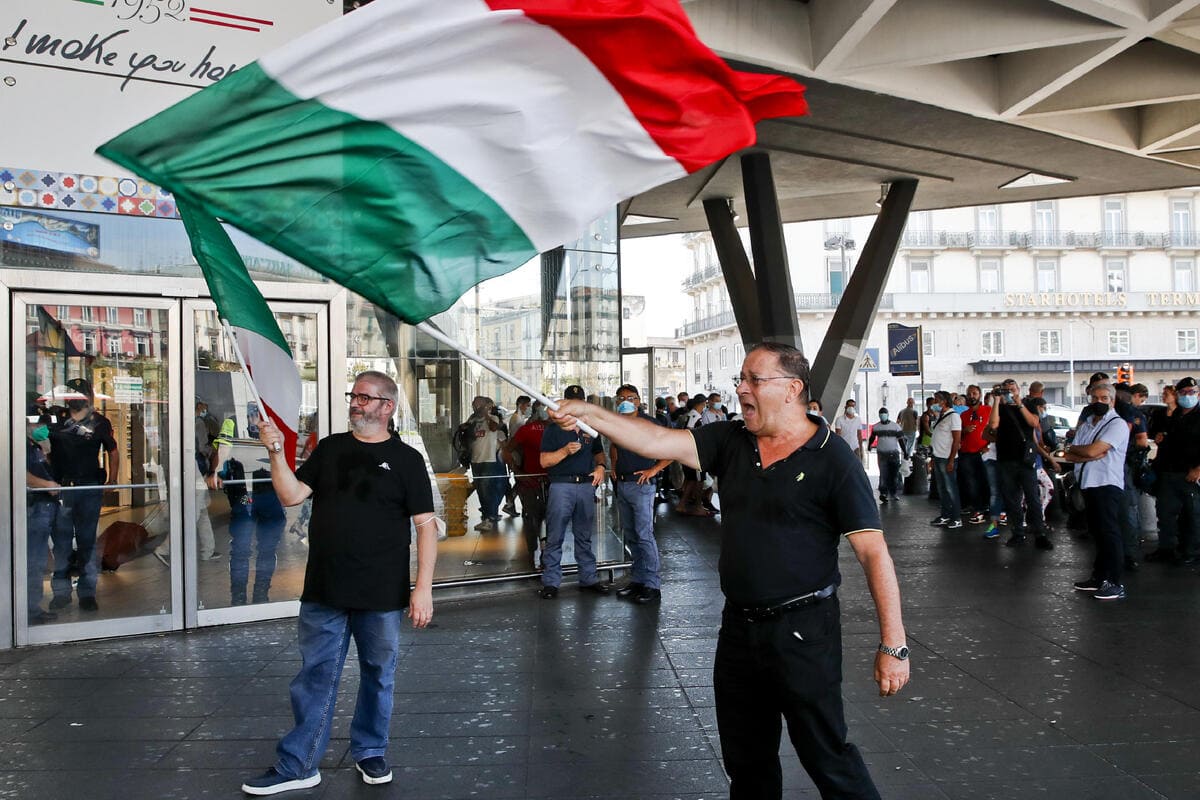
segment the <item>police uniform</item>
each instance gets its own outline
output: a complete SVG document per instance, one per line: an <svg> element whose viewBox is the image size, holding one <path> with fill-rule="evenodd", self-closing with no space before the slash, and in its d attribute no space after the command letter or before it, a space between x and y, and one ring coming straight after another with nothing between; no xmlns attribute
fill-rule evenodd
<svg viewBox="0 0 1200 800"><path fill-rule="evenodd" d="M731 799L782 797L782 776L778 756L782 717L801 762L825 798L875 798L879 797L857 748L847 742L841 691L841 633L837 588L841 580L838 565L838 547L844 535L882 529L869 481L853 451L816 415L808 414L817 431L799 450L763 469L755 436L740 422L710 424L693 431L701 467L720 478L723 519L719 575L726 601L714 667L716 710L725 766L731 780Z"/></svg>

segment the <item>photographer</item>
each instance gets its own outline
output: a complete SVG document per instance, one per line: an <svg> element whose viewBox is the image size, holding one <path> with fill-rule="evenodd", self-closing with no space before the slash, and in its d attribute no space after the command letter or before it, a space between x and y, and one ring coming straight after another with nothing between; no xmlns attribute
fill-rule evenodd
<svg viewBox="0 0 1200 800"><path fill-rule="evenodd" d="M992 411L988 421L989 436L996 444L996 465L1004 504L1012 532L1005 544L1012 547L1024 545L1027 530L1034 531L1036 547L1049 551L1053 548L1044 519L1038 491L1036 472L1039 451L1034 432L1040 425L1040 417L1022 403L1019 388L1015 380L1006 379L991 395Z"/></svg>

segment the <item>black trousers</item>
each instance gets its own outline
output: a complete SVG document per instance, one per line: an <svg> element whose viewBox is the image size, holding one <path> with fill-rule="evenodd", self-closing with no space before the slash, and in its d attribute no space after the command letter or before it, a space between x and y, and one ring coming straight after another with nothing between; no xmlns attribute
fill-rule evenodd
<svg viewBox="0 0 1200 800"><path fill-rule="evenodd" d="M983 513L987 512L990 506L990 491L981 452L971 453L960 451L957 459L956 468L958 475L961 500L961 504L964 510Z"/></svg>
<svg viewBox="0 0 1200 800"><path fill-rule="evenodd" d="M540 535L546 515L548 485L545 480L518 479L517 492L522 502L522 532L529 555L533 556L537 549Z"/></svg>
<svg viewBox="0 0 1200 800"><path fill-rule="evenodd" d="M1035 468L1018 461L996 461L997 471L1000 482L1001 493L1010 528L1017 534L1025 534L1028 527L1036 534L1042 534L1046 532ZM1022 512L1022 496L1025 500L1024 516Z"/></svg>
<svg viewBox="0 0 1200 800"><path fill-rule="evenodd" d="M1083 490L1088 529L1096 544L1096 555L1094 561L1092 577L1099 580L1107 580L1117 584L1122 584L1124 551L1120 517L1124 512L1124 489L1114 486L1106 485Z"/></svg>
<svg viewBox="0 0 1200 800"><path fill-rule="evenodd" d="M878 800L879 796L857 747L847 742L842 697L840 608L836 596L786 613L771 621L747 622L726 611L719 636L714 671L716 711L725 768L731 780L730 800L779 800L782 796L782 770L778 755L783 719L799 760L826 799Z"/></svg>

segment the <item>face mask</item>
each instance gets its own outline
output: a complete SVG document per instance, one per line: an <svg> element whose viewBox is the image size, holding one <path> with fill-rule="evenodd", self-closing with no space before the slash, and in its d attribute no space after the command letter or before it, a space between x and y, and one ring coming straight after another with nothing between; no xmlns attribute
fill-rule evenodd
<svg viewBox="0 0 1200 800"><path fill-rule="evenodd" d="M713 409L718 411L723 409L723 403L719 402L715 402L717 403L713 403Z"/></svg>
<svg viewBox="0 0 1200 800"><path fill-rule="evenodd" d="M846 409L846 416L851 417L856 416L856 410L853 406Z"/></svg>
<svg viewBox="0 0 1200 800"><path fill-rule="evenodd" d="M33 429L30 434L30 438L36 443L40 443L47 440L49 436L49 430L47 425L40 425Z"/></svg>
<svg viewBox="0 0 1200 800"><path fill-rule="evenodd" d="M545 421L549 419L547 409L543 407L538 409L532 413L532 419L539 421Z"/></svg>
<svg viewBox="0 0 1200 800"><path fill-rule="evenodd" d="M879 419L881 423L886 423L888 422L890 417L886 414L881 414L883 415L880 415Z"/></svg>
<svg viewBox="0 0 1200 800"><path fill-rule="evenodd" d="M1102 416L1108 412L1110 406L1105 402L1093 402L1087 406L1088 413L1095 416Z"/></svg>
<svg viewBox="0 0 1200 800"><path fill-rule="evenodd" d="M1180 394L1177 399L1178 406L1187 409L1195 408L1200 400L1200 395L1186 395Z"/></svg>
<svg viewBox="0 0 1200 800"><path fill-rule="evenodd" d="M617 405L617 413L622 414L633 414L636 410L636 405L632 402L628 400L624 400Z"/></svg>

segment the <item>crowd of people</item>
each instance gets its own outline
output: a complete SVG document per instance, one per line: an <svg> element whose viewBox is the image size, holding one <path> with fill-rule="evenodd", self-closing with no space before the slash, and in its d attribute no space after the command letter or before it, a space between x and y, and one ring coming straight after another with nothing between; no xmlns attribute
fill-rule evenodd
<svg viewBox="0 0 1200 800"><path fill-rule="evenodd" d="M1148 405L1149 389L1143 384L1114 383L1106 373L1095 373L1088 382L1086 406L1064 436L1047 413L1043 383L1034 381L1024 397L1016 380L1008 378L985 392L979 385L968 386L964 394L936 391L920 414L912 398L893 421L888 409L880 408L877 423L868 427L851 400L834 422L835 430L859 456L873 448L879 455L879 503L895 502L900 494L901 475L911 469L926 469L930 478L929 494L939 502L939 512L930 524L958 531L969 525L981 525L984 539L999 539L1001 527L1008 527L1007 546L1054 550L1054 532L1046 517L1052 501L1076 527L1084 527L1097 546L1091 575L1074 583L1074 588L1106 602L1126 597L1124 575L1141 567L1142 562L1195 565L1200 563L1200 416L1193 414L1198 398L1197 380L1189 376L1163 388L1161 405ZM1157 513L1158 542L1154 550L1143 552L1142 495L1153 494Z"/></svg>

